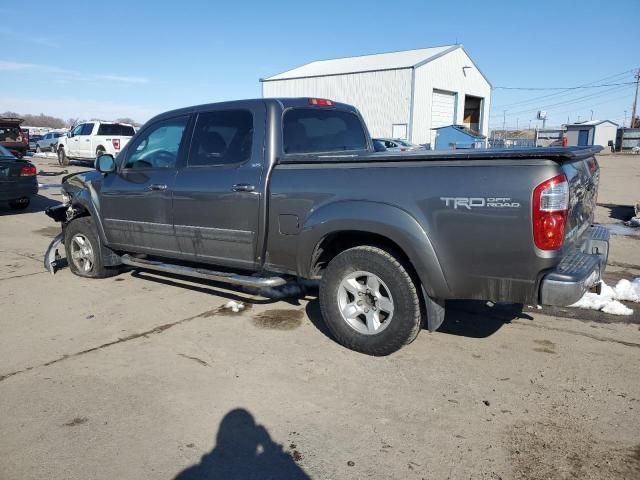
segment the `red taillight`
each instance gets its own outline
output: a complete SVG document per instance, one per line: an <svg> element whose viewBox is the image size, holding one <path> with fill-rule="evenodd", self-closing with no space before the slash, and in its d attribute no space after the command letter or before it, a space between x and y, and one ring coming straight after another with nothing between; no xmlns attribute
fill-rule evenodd
<svg viewBox="0 0 640 480"><path fill-rule="evenodd" d="M332 106L333 104L334 103L330 100L326 99L314 98L310 98L309 101L310 104L316 106Z"/></svg>
<svg viewBox="0 0 640 480"><path fill-rule="evenodd" d="M22 166L20 172L20 176L36 176L36 170L35 166L31 165L24 165L26 166Z"/></svg>
<svg viewBox="0 0 640 480"><path fill-rule="evenodd" d="M540 184L534 189L532 205L533 236L536 247L542 250L556 250L562 247L564 240L564 235L569 203L569 186L565 175L559 175Z"/></svg>
<svg viewBox="0 0 640 480"><path fill-rule="evenodd" d="M114 148L114 149L119 150L120 148L120 139L112 139L112 144Z"/></svg>

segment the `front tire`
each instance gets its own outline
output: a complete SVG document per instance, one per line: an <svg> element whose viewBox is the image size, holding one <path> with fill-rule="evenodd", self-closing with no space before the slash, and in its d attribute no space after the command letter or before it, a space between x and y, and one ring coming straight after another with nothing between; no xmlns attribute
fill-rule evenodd
<svg viewBox="0 0 640 480"><path fill-rule="evenodd" d="M67 156L66 155L64 148L60 147L59 146L57 154L58 158L58 162L60 166L68 166L69 164L69 160Z"/></svg>
<svg viewBox="0 0 640 480"><path fill-rule="evenodd" d="M324 272L320 286L320 305L323 317L329 329L340 344L355 351L376 356L390 355L415 339L422 326L422 311L417 287L408 270L397 257L379 247L359 246L344 251L334 257Z"/></svg>
<svg viewBox="0 0 640 480"><path fill-rule="evenodd" d="M65 250L69 266L72 272L76 275L87 278L105 278L118 274L117 268L108 268L104 266L102 258L101 249L93 219L89 216L73 219L65 229Z"/></svg>

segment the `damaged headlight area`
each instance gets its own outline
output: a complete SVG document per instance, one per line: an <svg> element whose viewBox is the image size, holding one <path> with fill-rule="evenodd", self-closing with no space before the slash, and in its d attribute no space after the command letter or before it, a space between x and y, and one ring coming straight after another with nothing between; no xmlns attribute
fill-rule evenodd
<svg viewBox="0 0 640 480"><path fill-rule="evenodd" d="M70 194L64 190L62 190L61 193L62 199L62 203L66 205L70 204L72 198Z"/></svg>

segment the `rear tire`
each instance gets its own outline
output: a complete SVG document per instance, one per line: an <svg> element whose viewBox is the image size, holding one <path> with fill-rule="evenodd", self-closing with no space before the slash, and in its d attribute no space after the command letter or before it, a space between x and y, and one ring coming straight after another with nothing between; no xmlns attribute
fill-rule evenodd
<svg viewBox="0 0 640 480"><path fill-rule="evenodd" d="M60 147L59 146L57 154L58 158L58 162L60 166L68 166L69 164L69 160L65 153L65 152L64 148Z"/></svg>
<svg viewBox="0 0 640 480"><path fill-rule="evenodd" d="M65 227L65 249L68 263L71 270L77 276L88 278L105 278L113 276L119 273L119 268L109 268L104 266L100 244L95 226L92 217L87 216L74 219Z"/></svg>
<svg viewBox="0 0 640 480"><path fill-rule="evenodd" d="M380 248L369 246L358 246L344 251L333 258L324 272L320 286L320 307L326 324L338 342L347 348L370 355L379 356L389 355L415 339L422 326L422 310L416 282L412 278L409 272L397 257Z"/></svg>
<svg viewBox="0 0 640 480"><path fill-rule="evenodd" d="M23 198L11 200L9 202L9 207L13 210L23 210L27 208L29 206L30 202L30 198L26 197L23 197Z"/></svg>

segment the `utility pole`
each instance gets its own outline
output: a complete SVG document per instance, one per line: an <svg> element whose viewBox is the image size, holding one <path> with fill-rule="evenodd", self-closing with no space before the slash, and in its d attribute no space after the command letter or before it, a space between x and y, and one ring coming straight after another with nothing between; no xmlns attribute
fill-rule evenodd
<svg viewBox="0 0 640 480"><path fill-rule="evenodd" d="M594 112L592 108L591 111L590 109L591 115L590 120L593 120L593 114Z"/></svg>
<svg viewBox="0 0 640 480"><path fill-rule="evenodd" d="M502 127L503 133L503 140L507 139L506 138L506 110L503 110L503 129Z"/></svg>
<svg viewBox="0 0 640 480"><path fill-rule="evenodd" d="M636 87L632 110L630 126L632 128L636 127L635 126L636 111L638 95L638 90L640 82L640 68L639 68L636 73L635 77L636 81Z"/></svg>

